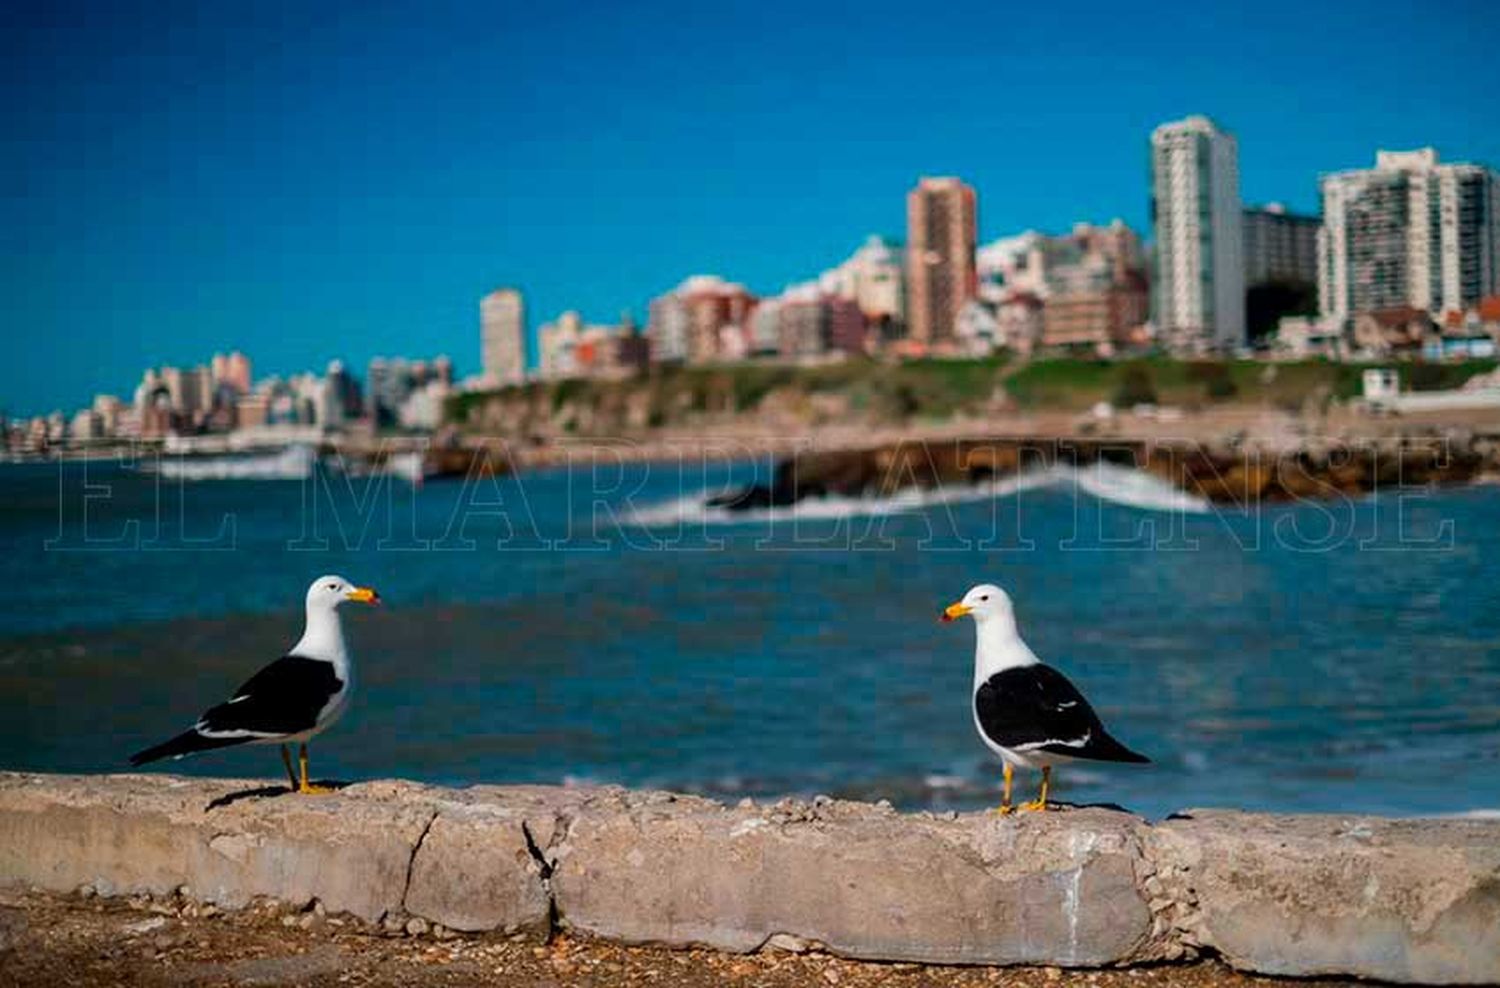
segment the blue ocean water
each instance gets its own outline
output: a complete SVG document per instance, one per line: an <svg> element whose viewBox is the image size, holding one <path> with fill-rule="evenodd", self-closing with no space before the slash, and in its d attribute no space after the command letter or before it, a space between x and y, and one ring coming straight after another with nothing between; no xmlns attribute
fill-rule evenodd
<svg viewBox="0 0 1500 988"><path fill-rule="evenodd" d="M304 586L325 571L378 587L388 606L346 615L358 667L358 692L348 717L313 746L317 774L346 779L403 776L439 782L616 782L702 792L728 799L823 793L937 808L981 806L997 798L999 769L975 737L969 711L973 628L936 623L941 608L981 580L1008 587L1032 648L1075 680L1119 738L1155 759L1151 766L1068 765L1058 772L1056 794L1068 801L1117 803L1154 817L1195 805L1427 815L1500 806L1500 489L1413 491L1343 502L1217 511L1172 499L1143 478L1077 476L873 504L835 501L735 520L694 510L700 494L765 473L770 464L622 464L607 460L490 481L407 483L318 471L303 480L174 481L110 463L0 467L0 767L61 771L118 771L129 753L178 730L298 637ZM275 750L251 747L168 764L171 771L276 776Z"/></svg>

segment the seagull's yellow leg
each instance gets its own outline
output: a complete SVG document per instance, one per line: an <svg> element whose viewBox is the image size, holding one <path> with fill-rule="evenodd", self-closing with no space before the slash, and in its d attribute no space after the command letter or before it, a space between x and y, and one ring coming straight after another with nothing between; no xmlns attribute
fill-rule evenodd
<svg viewBox="0 0 1500 988"><path fill-rule="evenodd" d="M306 743L301 743L299 747L299 759L301 779L297 791L301 794L326 794L334 791L332 788L310 784L308 777L308 751Z"/></svg>
<svg viewBox="0 0 1500 988"><path fill-rule="evenodd" d="M282 758L289 782L289 787L293 792L299 788L297 775L294 771L289 749L286 744L281 744L280 749Z"/></svg>
<svg viewBox="0 0 1500 988"><path fill-rule="evenodd" d="M1013 812L1012 795L1013 769L1008 762L1003 764L1003 778L1002 801L996 812L1002 815L1007 815Z"/></svg>
<svg viewBox="0 0 1500 988"><path fill-rule="evenodd" d="M1024 804L1019 808L1024 811L1045 811L1047 807L1048 793L1050 778L1050 766L1044 766L1042 770L1042 776L1038 798L1033 801Z"/></svg>

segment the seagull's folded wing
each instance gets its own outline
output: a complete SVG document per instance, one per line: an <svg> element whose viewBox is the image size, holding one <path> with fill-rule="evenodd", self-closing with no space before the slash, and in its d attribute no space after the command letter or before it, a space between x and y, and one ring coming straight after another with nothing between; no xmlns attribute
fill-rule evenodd
<svg viewBox="0 0 1500 988"><path fill-rule="evenodd" d="M1076 758L1115 761L1143 762L1148 760L1128 749L1111 737L1086 699L1060 672L1042 663L1006 669L990 677L974 694L975 711L981 729L996 745L1019 752L1040 751Z"/></svg>
<svg viewBox="0 0 1500 988"><path fill-rule="evenodd" d="M343 686L331 662L297 656L285 656L267 666L240 687L229 700L210 709L200 719L195 728L202 734L211 737L236 736L273 737L300 733L316 726L319 714Z"/></svg>

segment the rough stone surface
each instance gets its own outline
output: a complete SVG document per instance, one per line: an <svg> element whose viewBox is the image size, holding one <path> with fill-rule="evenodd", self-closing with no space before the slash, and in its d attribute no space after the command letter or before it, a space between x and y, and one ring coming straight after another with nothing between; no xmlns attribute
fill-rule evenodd
<svg viewBox="0 0 1500 988"><path fill-rule="evenodd" d="M579 792L546 787L504 787L482 786L456 792L448 791L413 858L410 883L405 900L405 910L459 931L513 930L546 931L550 922L551 901L546 882L550 869L541 855L567 812L586 797Z"/></svg>
<svg viewBox="0 0 1500 988"><path fill-rule="evenodd" d="M429 806L400 799L370 798L358 786L330 796L301 799L241 799L209 810L209 803L232 792L256 790L265 783L147 776L88 777L0 775L0 813L6 838L0 842L0 879L66 892L88 883L100 891L168 893L186 885L193 897L234 908L260 895L301 904L318 897L329 907L373 919L401 902L413 846L432 814Z"/></svg>
<svg viewBox="0 0 1500 988"><path fill-rule="evenodd" d="M785 802L762 809L728 809L701 799L679 798L672 802L642 801L612 808L589 805L575 818L558 852L553 884L560 914L570 927L608 938L750 951L785 933L851 957L958 963L1097 965L1125 960L1137 953L1151 929L1151 915L1135 884L1140 822L1127 814L1096 810L1002 818L992 814L970 814L951 820L902 815L868 805L833 801Z"/></svg>
<svg viewBox="0 0 1500 988"><path fill-rule="evenodd" d="M1195 811L1153 826L1125 813L1083 808L1043 815L899 814L890 807L819 799L730 807L695 797L607 788L487 787L453 790L399 782L370 782L323 797L297 797L264 783L135 775L87 777L0 773L0 885L90 896L164 895L235 909L263 896L311 910L289 923L317 924L326 913L350 912L393 931L516 931L546 935L554 924L614 940L747 951L828 951L853 957L901 961L1089 966L1186 959L1211 950L1243 970L1280 975L1349 975L1411 983L1500 983L1500 820L1394 820Z"/></svg>
<svg viewBox="0 0 1500 988"><path fill-rule="evenodd" d="M1178 931L1193 941L1214 947L1233 966L1262 973L1290 975L1348 974L1397 982L1500 984L1500 822L1475 820L1392 820L1368 817L1251 815L1237 812L1192 810L1152 828L1147 840L1162 893L1178 904Z"/></svg>

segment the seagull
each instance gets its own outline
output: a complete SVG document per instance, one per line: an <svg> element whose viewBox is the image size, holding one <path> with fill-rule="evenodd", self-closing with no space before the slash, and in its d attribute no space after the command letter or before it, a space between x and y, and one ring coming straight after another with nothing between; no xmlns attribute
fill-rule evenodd
<svg viewBox="0 0 1500 988"><path fill-rule="evenodd" d="M306 592L306 625L302 637L285 655L264 667L234 692L228 700L207 710L190 729L160 744L132 755L130 765L138 766L167 757L178 758L196 752L249 743L280 743L282 759L293 791L306 795L332 791L309 783L307 741L333 724L345 710L352 688L352 667L337 608L347 601L378 605L380 597L373 589L355 586L341 577L330 575L315 580ZM300 778L294 773L288 743L299 742Z"/></svg>
<svg viewBox="0 0 1500 988"><path fill-rule="evenodd" d="M974 619L977 637L973 691L973 717L981 740L1003 760L1003 793L999 813L1010 814L1013 768L1041 769L1042 776L1038 798L1019 807L1024 810L1046 810L1052 765L1077 759L1145 764L1151 760L1131 750L1112 737L1082 694L1063 674L1041 662L1019 635L1011 599L1000 587L985 583L970 589L960 601L946 608L940 619L948 623L968 614Z"/></svg>

